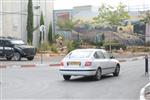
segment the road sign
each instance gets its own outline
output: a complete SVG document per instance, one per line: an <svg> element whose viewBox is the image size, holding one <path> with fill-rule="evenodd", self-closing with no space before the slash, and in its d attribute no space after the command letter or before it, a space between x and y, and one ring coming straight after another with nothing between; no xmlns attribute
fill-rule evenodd
<svg viewBox="0 0 150 100"><path fill-rule="evenodd" d="M43 32L45 31L45 25L41 25L40 27L40 31Z"/></svg>

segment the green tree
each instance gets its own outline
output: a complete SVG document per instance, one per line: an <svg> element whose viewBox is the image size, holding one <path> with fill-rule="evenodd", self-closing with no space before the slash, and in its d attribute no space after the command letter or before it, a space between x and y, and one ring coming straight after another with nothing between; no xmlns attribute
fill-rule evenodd
<svg viewBox="0 0 150 100"><path fill-rule="evenodd" d="M102 4L99 9L99 13L97 17L93 18L94 22L95 23L99 26L106 26L111 28L111 29L115 26L121 25L123 23L120 23L124 20L129 18L128 12L124 10L126 9L125 8L126 6L121 3L116 7L110 6L111 5L106 5ZM111 41L113 40L110 40L110 53L111 51Z"/></svg>
<svg viewBox="0 0 150 100"><path fill-rule="evenodd" d="M52 29L52 24L50 22L48 34L48 39L49 43L52 43L53 42L53 38Z"/></svg>
<svg viewBox="0 0 150 100"><path fill-rule="evenodd" d="M41 12L40 19L40 25L44 25L44 19L43 12Z"/></svg>
<svg viewBox="0 0 150 100"><path fill-rule="evenodd" d="M142 21L143 21L148 24L150 24L150 10L149 10L147 11L146 11L145 15L143 17Z"/></svg>
<svg viewBox="0 0 150 100"><path fill-rule="evenodd" d="M128 12L124 10L126 9L125 8L126 6L121 3L116 7L110 6L111 5L106 5L102 4L99 9L99 14L98 16L94 18L94 22L103 26L105 25L106 26L110 26L112 28L113 26L117 26L122 24L120 23L124 20L129 18Z"/></svg>
<svg viewBox="0 0 150 100"><path fill-rule="evenodd" d="M67 31L71 31L72 33L72 29L73 31L76 25L77 25L79 21L78 20L76 21L71 20L73 19L69 19L63 22L59 21L57 21L57 26L58 26L60 30Z"/></svg>
<svg viewBox="0 0 150 100"><path fill-rule="evenodd" d="M32 44L33 34L34 29L33 26L33 13L32 4L32 0L28 0L28 10L27 23L27 28L26 26L27 30L27 42L30 44Z"/></svg>
<svg viewBox="0 0 150 100"><path fill-rule="evenodd" d="M59 21L57 23L58 28L59 26L59 30L66 31L70 31L72 33L76 34L78 39L77 41L78 43L77 42L78 46L79 47L80 42L79 37L80 39L79 35L80 37L80 33L76 32L74 29L79 22L79 20L74 21L71 19L69 19L63 22Z"/></svg>
<svg viewBox="0 0 150 100"><path fill-rule="evenodd" d="M44 19L43 12L41 12L40 19L40 26L43 25L44 25ZM42 38L42 33L40 31L40 36L39 43L40 45ZM43 38L44 40L44 37Z"/></svg>

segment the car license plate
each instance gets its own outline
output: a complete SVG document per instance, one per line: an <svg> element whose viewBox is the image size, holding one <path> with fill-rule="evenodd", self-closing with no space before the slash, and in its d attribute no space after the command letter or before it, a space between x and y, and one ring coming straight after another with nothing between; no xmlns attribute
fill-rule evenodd
<svg viewBox="0 0 150 100"><path fill-rule="evenodd" d="M68 62L68 65L75 65L80 66L80 62Z"/></svg>

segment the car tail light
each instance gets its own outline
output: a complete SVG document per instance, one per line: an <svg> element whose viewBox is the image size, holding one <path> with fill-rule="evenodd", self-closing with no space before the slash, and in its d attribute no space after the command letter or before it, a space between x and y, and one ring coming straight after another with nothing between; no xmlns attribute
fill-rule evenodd
<svg viewBox="0 0 150 100"><path fill-rule="evenodd" d="M91 66L92 64L92 62L90 61L86 61L85 64L85 66Z"/></svg>
<svg viewBox="0 0 150 100"><path fill-rule="evenodd" d="M64 66L64 62L62 60L60 64L62 66Z"/></svg>

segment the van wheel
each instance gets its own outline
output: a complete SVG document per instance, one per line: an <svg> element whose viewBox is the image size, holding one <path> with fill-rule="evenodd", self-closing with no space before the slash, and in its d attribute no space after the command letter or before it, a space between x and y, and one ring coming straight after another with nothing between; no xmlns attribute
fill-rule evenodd
<svg viewBox="0 0 150 100"><path fill-rule="evenodd" d="M113 76L118 76L120 71L120 66L118 65L116 65L115 72L114 70Z"/></svg>
<svg viewBox="0 0 150 100"><path fill-rule="evenodd" d="M100 68L98 68L94 77L96 80L100 80L102 76L102 73Z"/></svg>
<svg viewBox="0 0 150 100"><path fill-rule="evenodd" d="M63 75L63 78L66 80L70 80L71 76L69 75Z"/></svg>
<svg viewBox="0 0 150 100"><path fill-rule="evenodd" d="M21 56L19 52L15 52L12 59L16 61L20 61L21 60Z"/></svg>

